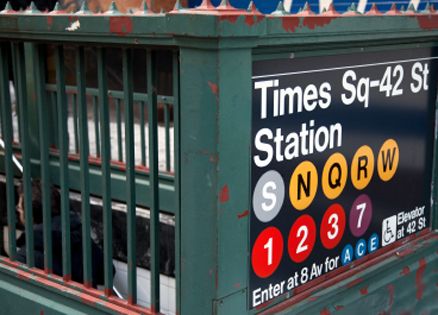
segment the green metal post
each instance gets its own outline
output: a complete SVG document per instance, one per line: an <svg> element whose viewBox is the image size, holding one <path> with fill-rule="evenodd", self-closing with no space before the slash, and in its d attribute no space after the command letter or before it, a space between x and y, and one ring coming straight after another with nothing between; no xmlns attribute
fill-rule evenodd
<svg viewBox="0 0 438 315"><path fill-rule="evenodd" d="M217 175L217 112L216 95L209 90L209 84L217 84L217 68L218 62L217 53L212 50L202 50L182 47L180 51L180 73L185 75L180 81L180 134L185 136L180 138L180 180L181 214L180 218L181 252L180 291L181 314L212 314L213 307L212 302L216 296L217 266L217 211L216 207Z"/></svg>
<svg viewBox="0 0 438 315"><path fill-rule="evenodd" d="M14 173L12 157L13 151L12 147L13 137L11 102L9 90L9 70L8 66L10 61L8 51L11 46L7 43L0 43L0 93L1 97L0 100L3 135L3 139L5 146L5 158L6 192L7 213L8 223L9 254L11 259L15 259L16 253L16 222L15 201L14 178Z"/></svg>
<svg viewBox="0 0 438 315"><path fill-rule="evenodd" d="M246 293L248 269L248 230L250 150L251 52L250 48L234 49L202 49L183 47L181 51L181 73L185 73L180 83L181 115L180 133L185 135L181 139L181 184L180 188L181 200L181 284L180 288L181 314L192 314L225 313L225 309L230 310L237 314L246 313Z"/></svg>
<svg viewBox="0 0 438 315"><path fill-rule="evenodd" d="M125 116L125 137L126 159L126 188L127 194L126 198L127 204L127 237L128 259L128 303L133 304L137 303L137 288L136 255L136 206L135 183L135 155L134 138L133 83L133 61L131 49L123 49L122 53L123 69L124 100Z"/></svg>
<svg viewBox="0 0 438 315"><path fill-rule="evenodd" d="M28 149L30 160L36 160L40 157L39 134L39 127L37 101L37 96L35 80L35 73L37 65L35 63L35 58L37 47L37 43L28 42L24 42L24 57L26 61L24 64L27 94L27 102L28 106L27 111L28 112L27 125L29 140L28 138L29 150ZM40 177L40 169L37 164L31 162L31 177L34 178Z"/></svg>
<svg viewBox="0 0 438 315"><path fill-rule="evenodd" d="M79 47L76 52L76 80L78 93L79 117L79 129L80 161L81 170L80 171L81 193L82 231L83 261L83 280L86 287L92 287L92 273L91 234L90 203L89 180L89 164L88 160L89 156L88 120L87 109L86 86L85 67L85 55L83 47Z"/></svg>
<svg viewBox="0 0 438 315"><path fill-rule="evenodd" d="M102 189L103 211L103 225L104 229L103 233L104 243L104 268L105 294L109 297L112 293L113 282L112 255L112 217L111 194L111 174L110 163L111 155L110 138L109 119L108 96L106 69L106 52L104 48L98 47L97 52L99 97L100 122L101 146L102 178Z"/></svg>
<svg viewBox="0 0 438 315"><path fill-rule="evenodd" d="M32 192L31 185L30 154L28 112L28 104L26 79L25 68L24 45L20 43L13 43L13 51L16 61L16 71L14 76L17 83L17 101L20 112L19 119L20 123L21 135L22 163L23 167L23 177L22 177L24 192L25 229L26 237L26 259L29 267L34 267L34 248L33 225L33 213L31 195Z"/></svg>
<svg viewBox="0 0 438 315"><path fill-rule="evenodd" d="M45 87L46 79L44 66L45 62L45 57L41 46L36 46L35 49L34 63L35 67L35 79L37 102L39 120L41 128L39 128L41 169L41 181L44 234L44 265L46 272L51 273L52 271L52 224L51 185L49 173L49 138L48 136L49 130L43 126L48 126L48 108L46 100L46 91Z"/></svg>
<svg viewBox="0 0 438 315"><path fill-rule="evenodd" d="M217 238L217 262L218 266L217 301L214 308L217 314L229 314L230 310L240 313L245 313L247 308L247 300L246 289L248 285L249 265L249 212L251 204L250 199L251 127L252 98L251 94L252 52L250 47L233 48L221 48L218 53L219 62L217 67L218 79L217 98L218 122L217 150L219 154L217 162L218 175L217 182L217 198L216 202L218 231ZM241 45L248 45L244 41Z"/></svg>
<svg viewBox="0 0 438 315"><path fill-rule="evenodd" d="M151 200L150 207L150 250L151 256L150 260L151 276L151 309L155 312L160 312L160 271L159 260L160 256L159 239L159 229L160 225L159 220L159 198L158 175L158 145L157 122L157 108L156 85L156 64L155 53L147 50L147 83L148 105L148 117L149 139L149 161L150 195Z"/></svg>
<svg viewBox="0 0 438 315"><path fill-rule="evenodd" d="M56 79L57 85L57 102L58 124L59 148L60 170L61 202L61 213L62 237L62 246L63 274L64 280L69 281L71 278L71 251L70 228L70 215L69 192L68 163L68 157L69 141L67 125L68 113L68 104L65 83L65 71L63 46L59 45L55 49Z"/></svg>
<svg viewBox="0 0 438 315"><path fill-rule="evenodd" d="M174 100L173 104L174 116L174 177L175 201L175 272L176 294L176 311L181 314L181 209L180 205L181 197L180 193L181 189L180 184L180 116L179 89L180 81L179 74L180 76L179 67L179 52L174 50L172 57L172 80L173 96Z"/></svg>

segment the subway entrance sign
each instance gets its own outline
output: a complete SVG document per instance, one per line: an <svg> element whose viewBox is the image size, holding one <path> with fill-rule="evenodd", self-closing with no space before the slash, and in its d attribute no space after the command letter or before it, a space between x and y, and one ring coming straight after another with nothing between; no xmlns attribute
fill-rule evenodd
<svg viewBox="0 0 438 315"><path fill-rule="evenodd" d="M430 228L431 204L431 186L437 70L435 50L429 47L409 50L375 52L341 55L255 61L253 65L252 136L252 167L251 171L252 203L250 230L250 283L249 306L254 308L296 289L314 285L330 276L348 269L353 261L357 263L398 245L402 239Z"/></svg>

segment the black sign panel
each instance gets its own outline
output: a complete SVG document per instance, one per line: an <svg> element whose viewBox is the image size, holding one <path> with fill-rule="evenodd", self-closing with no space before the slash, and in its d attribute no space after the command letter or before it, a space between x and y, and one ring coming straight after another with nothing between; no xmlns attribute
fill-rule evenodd
<svg viewBox="0 0 438 315"><path fill-rule="evenodd" d="M401 239L430 228L431 204L431 187L437 67L434 49L419 49L305 58L256 61L253 65L252 162L251 180L252 186L250 296L250 307L254 308L340 268L386 248Z"/></svg>

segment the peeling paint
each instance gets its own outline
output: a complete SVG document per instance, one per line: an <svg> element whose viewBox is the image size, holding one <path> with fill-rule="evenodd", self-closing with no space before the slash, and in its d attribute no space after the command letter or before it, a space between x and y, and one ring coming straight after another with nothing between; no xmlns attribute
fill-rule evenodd
<svg viewBox="0 0 438 315"><path fill-rule="evenodd" d="M53 16L48 15L47 18L47 24L49 29L51 29L53 24Z"/></svg>
<svg viewBox="0 0 438 315"><path fill-rule="evenodd" d="M245 211L237 215L238 219L241 219L248 216L250 212L249 210L245 210Z"/></svg>
<svg viewBox="0 0 438 315"><path fill-rule="evenodd" d="M427 264L425 259L423 258L422 257L419 261L419 267L417 271L416 270L415 282L417 291L416 294L416 298L417 300L421 300L422 299L425 287L424 283L423 282L423 277L426 267Z"/></svg>
<svg viewBox="0 0 438 315"><path fill-rule="evenodd" d="M131 17L125 16L114 16L109 18L110 28L110 32L119 36L126 36L126 35L131 33L133 28L133 25Z"/></svg>
<svg viewBox="0 0 438 315"><path fill-rule="evenodd" d="M395 286L391 284L390 283L387 287L389 294L388 307L388 312L391 313L394 301Z"/></svg>
<svg viewBox="0 0 438 315"><path fill-rule="evenodd" d="M247 26L252 26L258 23L259 23L264 20L264 16L262 15L248 15L246 16L245 17L245 24L249 25Z"/></svg>
<svg viewBox="0 0 438 315"><path fill-rule="evenodd" d="M342 305L336 305L335 308L335 310L339 311L340 310L344 309L344 306Z"/></svg>
<svg viewBox="0 0 438 315"><path fill-rule="evenodd" d="M80 27L80 22L81 21L77 20L73 22L72 22L70 26L65 29L67 31L72 32L77 31Z"/></svg>
<svg viewBox="0 0 438 315"><path fill-rule="evenodd" d="M325 308L320 311L320 315L330 315L331 314L329 310L326 308Z"/></svg>
<svg viewBox="0 0 438 315"><path fill-rule="evenodd" d="M224 203L229 201L229 189L227 185L224 185L221 190L219 197L219 199L220 203Z"/></svg>
<svg viewBox="0 0 438 315"><path fill-rule="evenodd" d="M327 17L321 16L308 16L303 19L303 26L309 28L310 30L314 30L317 27L323 27L329 25L333 20L337 18L338 17L330 16L325 16Z"/></svg>
<svg viewBox="0 0 438 315"><path fill-rule="evenodd" d="M436 15L417 15L416 18L420 28L426 30L433 30L438 28L438 19Z"/></svg>
<svg viewBox="0 0 438 315"><path fill-rule="evenodd" d="M311 302L315 302L319 297L320 296L312 296L307 299Z"/></svg>
<svg viewBox="0 0 438 315"><path fill-rule="evenodd" d="M410 269L409 266L405 266L400 273L400 275L402 275L406 276L410 273Z"/></svg>
<svg viewBox="0 0 438 315"><path fill-rule="evenodd" d="M110 288L105 288L104 291L105 296L110 297L112 294L112 289Z"/></svg>
<svg viewBox="0 0 438 315"><path fill-rule="evenodd" d="M219 20L222 21L227 21L232 24L235 24L237 21L239 17L239 15L235 14L231 15L223 15L219 16Z"/></svg>
<svg viewBox="0 0 438 315"><path fill-rule="evenodd" d="M351 288L363 282L363 279L362 278L358 278L346 284L346 288Z"/></svg>
<svg viewBox="0 0 438 315"><path fill-rule="evenodd" d="M362 287L359 291L361 295L367 295L368 293L368 286L364 286L366 287Z"/></svg>
<svg viewBox="0 0 438 315"><path fill-rule="evenodd" d="M404 257L413 253L414 251L415 250L410 247L408 247L400 251L398 251L396 252L396 256L400 258Z"/></svg>
<svg viewBox="0 0 438 315"><path fill-rule="evenodd" d="M208 84L212 93L216 95L218 95L218 88L217 84L214 83L210 81L208 81Z"/></svg>
<svg viewBox="0 0 438 315"><path fill-rule="evenodd" d="M297 17L292 16L290 17L282 17L282 26L285 31L290 32L295 32L296 28L300 25L300 19Z"/></svg>

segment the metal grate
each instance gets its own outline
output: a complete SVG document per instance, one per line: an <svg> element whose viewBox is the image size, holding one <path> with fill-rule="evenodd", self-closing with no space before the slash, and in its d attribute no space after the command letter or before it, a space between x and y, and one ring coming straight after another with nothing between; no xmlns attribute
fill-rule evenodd
<svg viewBox="0 0 438 315"><path fill-rule="evenodd" d="M140 55L145 59L145 69L146 83L142 92L134 92L134 61L132 48L118 49L122 60L121 79L122 83L121 90L109 90L108 85L108 47L95 47L97 68L97 88L87 87L86 66L86 47L74 46L73 64L67 62L64 45L60 44L54 47L52 61L47 56L47 46L43 44L33 45L29 51L34 69L34 81L26 80L25 70L29 65L25 57L25 42L1 43L0 55L1 113L2 136L5 144L4 150L7 193L9 254L13 262L17 253L16 244L14 174L13 155L19 156L23 167L22 181L24 188L24 209L32 209L31 178L40 178L42 192L44 244L44 266L39 266L49 275L53 273L52 230L52 216L50 193L52 185L59 187L60 194L62 231L62 283L67 285L72 279L72 242L70 238L70 203L71 181L79 179L79 192L81 196L82 246L83 256L83 284L85 288L92 288L92 248L90 210L90 171L94 168L101 168L99 187L93 189L93 193L102 199L103 221L104 295L110 298L113 294L113 224L112 203L114 199L113 177L123 176L125 193L122 200L126 205L127 229L127 300L129 305L137 305L137 212L137 181L139 173L146 173L148 180L150 220L150 261L151 283L150 311L155 312L160 310L160 271L159 222L160 171L173 176L176 164L171 160L174 150L178 150L178 143L172 141L178 123L170 118L178 97L178 59L176 51L170 51L174 87L172 96L157 96L157 49L144 49ZM13 106L10 97L8 69L10 61L9 50L14 58L13 76L19 112L20 139L19 146L13 147L14 122L12 118ZM33 217L26 212L25 220L26 248L26 267L35 267ZM67 67L74 68L74 84L67 85ZM159 102L164 114L164 120L161 127L158 126L157 113ZM55 69L55 81L49 83L48 64ZM30 104L27 92L35 91L35 103ZM72 170L72 164L79 164L79 169ZM164 148L160 157L159 150L160 146ZM160 138L159 131L164 131ZM36 111L37 117L32 116Z"/></svg>

